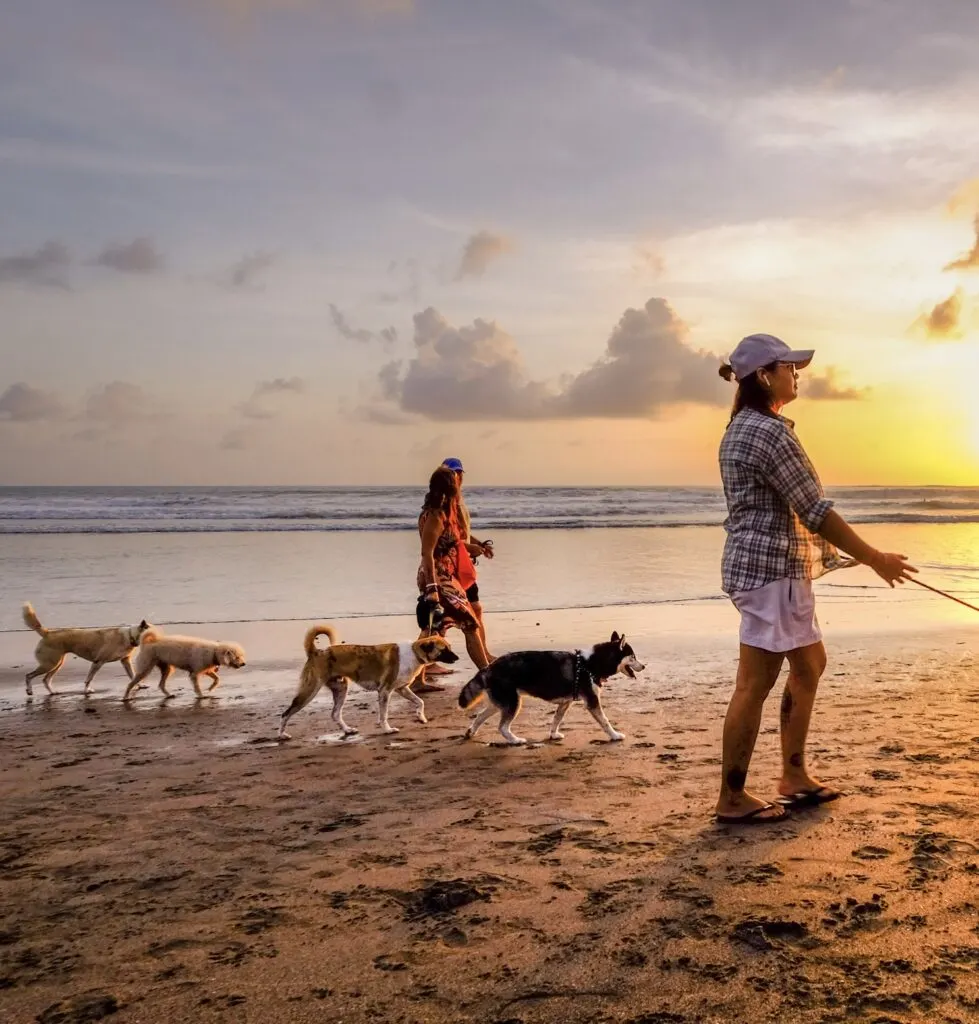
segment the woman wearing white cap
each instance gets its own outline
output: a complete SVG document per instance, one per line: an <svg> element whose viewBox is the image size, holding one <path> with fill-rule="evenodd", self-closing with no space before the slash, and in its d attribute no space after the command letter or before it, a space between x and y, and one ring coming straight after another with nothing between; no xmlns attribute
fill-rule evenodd
<svg viewBox="0 0 979 1024"><path fill-rule="evenodd" d="M794 351L774 335L758 334L743 338L720 373L726 380L737 379L738 388L730 421L720 446L719 460L728 511L722 568L723 588L741 613L740 652L737 681L724 724L722 777L716 817L723 824L772 823L785 817L788 809L818 805L838 798L842 794L812 777L806 768L805 745L817 686L827 661L815 609L812 580L831 570L857 561L868 565L891 586L915 570L901 554L881 552L864 542L832 507L790 421L779 413L798 396L798 372L812 362L813 350ZM745 791L745 782L760 724L763 705L787 658L790 666L780 714L783 769L777 802L765 801ZM842 559L837 547L853 558Z"/></svg>

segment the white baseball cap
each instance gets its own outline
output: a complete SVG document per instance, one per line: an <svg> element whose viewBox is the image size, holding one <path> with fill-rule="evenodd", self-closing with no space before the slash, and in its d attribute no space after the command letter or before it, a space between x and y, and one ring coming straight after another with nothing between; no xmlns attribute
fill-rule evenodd
<svg viewBox="0 0 979 1024"><path fill-rule="evenodd" d="M754 334L741 339L730 357L730 364L738 381L743 380L759 369L775 362L794 363L799 370L808 366L814 356L814 350L793 350L779 338L768 334Z"/></svg>

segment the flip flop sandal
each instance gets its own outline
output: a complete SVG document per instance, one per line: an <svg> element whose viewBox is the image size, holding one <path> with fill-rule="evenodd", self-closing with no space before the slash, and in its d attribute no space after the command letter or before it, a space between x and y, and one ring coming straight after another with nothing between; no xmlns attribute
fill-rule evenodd
<svg viewBox="0 0 979 1024"><path fill-rule="evenodd" d="M778 823L789 817L788 811L783 807L780 814L763 817L766 812L779 809L775 803L766 803L743 815L727 815L721 814L715 815L715 819L718 824L729 825L761 825Z"/></svg>
<svg viewBox="0 0 979 1024"><path fill-rule="evenodd" d="M818 806L839 799L843 794L839 791L834 790L827 786L822 786L815 790L799 791L788 796L779 796L776 802L787 809L798 809Z"/></svg>

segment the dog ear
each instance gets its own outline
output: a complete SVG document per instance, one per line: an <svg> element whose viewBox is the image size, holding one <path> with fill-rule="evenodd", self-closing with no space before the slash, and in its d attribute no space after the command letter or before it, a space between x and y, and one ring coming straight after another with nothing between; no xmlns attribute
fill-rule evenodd
<svg viewBox="0 0 979 1024"><path fill-rule="evenodd" d="M624 649L626 645L626 639L624 633L619 639L620 649Z"/></svg>
<svg viewBox="0 0 979 1024"><path fill-rule="evenodd" d="M609 641L613 643L618 643L620 640L619 634L614 630Z"/></svg>
<svg viewBox="0 0 979 1024"><path fill-rule="evenodd" d="M149 628L149 625L145 618L141 620L141 621L138 627L139 631L144 631Z"/></svg>

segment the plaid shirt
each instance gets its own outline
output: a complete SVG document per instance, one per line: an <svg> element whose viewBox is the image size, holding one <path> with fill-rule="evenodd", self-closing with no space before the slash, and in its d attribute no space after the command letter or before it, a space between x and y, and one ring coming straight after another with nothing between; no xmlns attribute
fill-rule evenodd
<svg viewBox="0 0 979 1024"><path fill-rule="evenodd" d="M825 498L819 478L794 431L794 423L783 416L767 416L747 407L740 411L728 427L720 445L719 462L729 514L724 524L727 535L722 562L722 588L727 594L756 589L781 578L812 579L847 563L832 545L816 534L834 503Z"/></svg>

